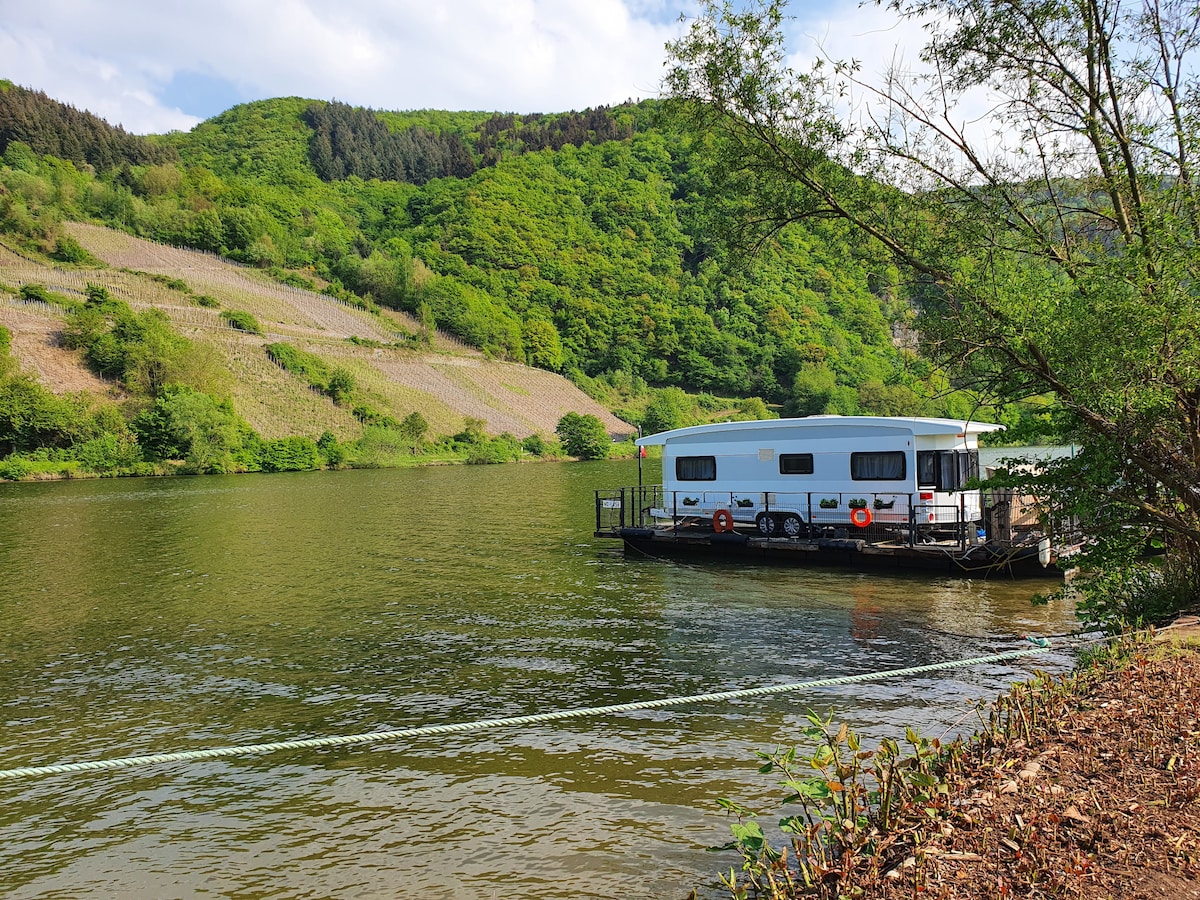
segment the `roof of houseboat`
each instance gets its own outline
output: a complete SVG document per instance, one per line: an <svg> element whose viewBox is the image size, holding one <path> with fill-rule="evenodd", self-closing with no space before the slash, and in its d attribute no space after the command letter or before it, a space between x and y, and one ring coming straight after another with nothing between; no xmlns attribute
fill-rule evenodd
<svg viewBox="0 0 1200 900"><path fill-rule="evenodd" d="M785 433L799 429L820 428L827 429L831 426L866 427L897 430L917 436L980 434L1004 429L1002 425L973 421L935 418L821 415L799 418L789 418L712 423L665 431L640 438L635 443L641 446L663 445L678 438L727 435L741 431L776 432Z"/></svg>

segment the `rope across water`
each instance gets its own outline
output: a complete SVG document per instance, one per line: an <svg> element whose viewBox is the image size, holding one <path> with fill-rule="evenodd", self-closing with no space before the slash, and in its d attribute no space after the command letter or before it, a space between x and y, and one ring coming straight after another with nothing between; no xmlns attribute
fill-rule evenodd
<svg viewBox="0 0 1200 900"><path fill-rule="evenodd" d="M565 710L536 714L352 734L133 756L0 770L0 781L48 775L148 766L173 762L189 762L244 755L258 755L288 750L329 748L461 733L494 728L541 724L561 720L705 703L710 703L897 677L908 677L944 670L1006 661L1048 652L1048 646L1037 646L1032 648L906 668L678 697L654 699L627 703Z"/></svg>

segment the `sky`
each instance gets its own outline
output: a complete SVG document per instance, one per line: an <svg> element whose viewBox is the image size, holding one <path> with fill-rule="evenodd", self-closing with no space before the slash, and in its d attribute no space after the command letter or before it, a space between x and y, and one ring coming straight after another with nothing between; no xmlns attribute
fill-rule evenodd
<svg viewBox="0 0 1200 900"><path fill-rule="evenodd" d="M658 96L664 70L665 44L683 31L680 15L695 11L689 0L269 0L0 0L0 77L48 95L139 134L185 130L241 102L289 96L338 101L385 110L432 109L516 112L559 112ZM883 67L898 47L915 59L920 34L895 27L886 11L854 0L792 0L790 27L800 56L816 52L817 41L832 57L855 57Z"/></svg>

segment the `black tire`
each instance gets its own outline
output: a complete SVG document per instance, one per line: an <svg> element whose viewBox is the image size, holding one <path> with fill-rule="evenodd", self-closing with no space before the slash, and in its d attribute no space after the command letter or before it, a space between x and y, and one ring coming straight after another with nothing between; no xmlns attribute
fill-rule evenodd
<svg viewBox="0 0 1200 900"><path fill-rule="evenodd" d="M799 539L807 535L807 528L803 520L797 515L792 513L782 515L778 528L784 536L794 540Z"/></svg>
<svg viewBox="0 0 1200 900"><path fill-rule="evenodd" d="M759 514L756 519L756 527L760 535L766 537L773 537L779 532L778 523L773 515L764 512Z"/></svg>

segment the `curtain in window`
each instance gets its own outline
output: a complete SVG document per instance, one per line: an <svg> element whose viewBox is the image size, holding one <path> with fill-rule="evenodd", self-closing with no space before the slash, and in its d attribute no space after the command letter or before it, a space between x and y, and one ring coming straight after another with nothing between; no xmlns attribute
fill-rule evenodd
<svg viewBox="0 0 1200 900"><path fill-rule="evenodd" d="M855 480L904 480L906 476L905 455L903 451L889 451L887 452L860 452L851 454L851 477Z"/></svg>

